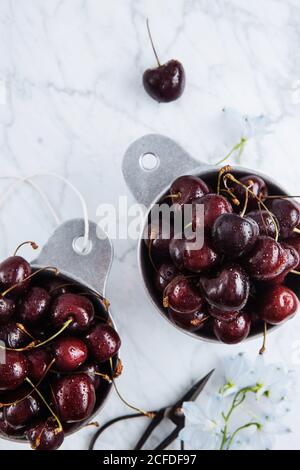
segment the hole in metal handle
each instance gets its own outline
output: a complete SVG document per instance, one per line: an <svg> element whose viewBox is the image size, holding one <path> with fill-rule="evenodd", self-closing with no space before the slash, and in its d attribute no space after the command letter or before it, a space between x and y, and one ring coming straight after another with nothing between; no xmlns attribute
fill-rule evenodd
<svg viewBox="0 0 300 470"><path fill-rule="evenodd" d="M139 161L140 166L143 171L152 171L158 168L160 161L159 157L155 154L151 152L148 152L141 155Z"/></svg>
<svg viewBox="0 0 300 470"><path fill-rule="evenodd" d="M74 251L79 255L83 256L87 255L91 252L92 248L92 244L91 240L88 240L88 245L85 249L84 246L84 238L83 236L79 236L81 237L74 238L72 245Z"/></svg>

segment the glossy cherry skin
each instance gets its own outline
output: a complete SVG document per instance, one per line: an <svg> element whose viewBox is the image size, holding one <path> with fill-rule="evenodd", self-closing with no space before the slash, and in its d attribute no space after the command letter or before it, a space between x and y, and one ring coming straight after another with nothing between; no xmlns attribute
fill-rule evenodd
<svg viewBox="0 0 300 470"><path fill-rule="evenodd" d="M25 426L27 423L38 416L41 410L40 403L34 395L31 395L12 405L8 406L4 408L4 417L8 423L16 428Z"/></svg>
<svg viewBox="0 0 300 470"><path fill-rule="evenodd" d="M286 255L286 262L285 267L281 274L280 274L271 280L270 283L275 284L282 284L285 280L286 277L291 271L296 269L300 262L300 257L297 251L294 247L287 245L283 242L281 245L285 251Z"/></svg>
<svg viewBox="0 0 300 470"><path fill-rule="evenodd" d="M30 427L26 432L26 436L31 446L35 450L45 451L53 450L57 450L62 444L64 440L64 434L62 430L58 430L58 425L56 421L49 418L45 420L39 421Z"/></svg>
<svg viewBox="0 0 300 470"><path fill-rule="evenodd" d="M270 210L275 216L279 222L280 232L280 238L285 239L291 237L293 234L294 229L298 227L300 223L300 207L298 203L289 199L279 199L272 199L268 200L267 205Z"/></svg>
<svg viewBox="0 0 300 470"><path fill-rule="evenodd" d="M42 286L48 293L52 299L66 293L70 293L70 291L73 286L68 286L68 283L65 282L55 277L53 278L47 279L43 282Z"/></svg>
<svg viewBox="0 0 300 470"><path fill-rule="evenodd" d="M210 305L208 307L208 314L214 318L223 322L230 322L236 319L239 314L239 311L224 311Z"/></svg>
<svg viewBox="0 0 300 470"><path fill-rule="evenodd" d="M191 313L201 311L203 307L203 300L200 294L190 280L180 275L175 278L169 283L164 292L164 306L170 308L176 312L187 313Z"/></svg>
<svg viewBox="0 0 300 470"><path fill-rule="evenodd" d="M55 368L61 371L65 372L72 371L80 367L86 360L88 356L88 350L86 344L80 339L75 337L67 336L58 339L52 346L52 349L55 360Z"/></svg>
<svg viewBox="0 0 300 470"><path fill-rule="evenodd" d="M26 355L28 363L28 374L29 378L34 382L32 383L37 383L44 375L52 359L52 357L49 351L43 348L37 348L27 352Z"/></svg>
<svg viewBox="0 0 300 470"><path fill-rule="evenodd" d="M266 184L264 180L260 177L256 175L248 175L238 179L241 183L248 187L252 183L254 184L249 188L253 193L263 201L268 195L268 189ZM245 202L245 197L246 191L243 187L239 185L234 183L233 186L233 191L237 198L240 202L242 208ZM257 199L253 195L249 193L248 196L248 210L252 209L256 209L258 207L258 203Z"/></svg>
<svg viewBox="0 0 300 470"><path fill-rule="evenodd" d="M169 245L170 241L174 234L173 227L168 224L160 223L154 220L149 223L146 229L145 236L144 240L148 248L151 244L150 250L151 248L151 254L153 253L160 256L164 258L169 256Z"/></svg>
<svg viewBox="0 0 300 470"><path fill-rule="evenodd" d="M21 352L6 350L5 355L5 363L0 362L0 391L5 391L14 390L24 383L26 377L28 372L28 363L26 357Z"/></svg>
<svg viewBox="0 0 300 470"><path fill-rule="evenodd" d="M174 196L173 201L176 204L182 205L191 203L193 200L201 197L210 192L206 183L201 179L195 176L188 175L184 175L176 179L172 184L170 190L170 194Z"/></svg>
<svg viewBox="0 0 300 470"><path fill-rule="evenodd" d="M91 327L85 338L86 343L91 354L97 362L104 362L116 355L119 350L121 345L121 341L119 336L115 329L111 326L105 323L98 323Z"/></svg>
<svg viewBox="0 0 300 470"><path fill-rule="evenodd" d="M30 275L32 271L29 263L23 258L19 256L12 256L3 261L0 265L0 283L2 291L7 289L11 287L16 284L20 284L10 292L10 297L15 297L21 294L28 288L30 280L26 280Z"/></svg>
<svg viewBox="0 0 300 470"><path fill-rule="evenodd" d="M258 311L261 318L268 323L275 325L280 324L293 317L296 313L299 305L299 301L297 297L294 292L287 287L281 285L277 285L263 293L260 302Z"/></svg>
<svg viewBox="0 0 300 470"><path fill-rule="evenodd" d="M95 389L89 376L83 373L79 373L77 374L67 375L54 382L51 387L53 402L61 420L67 423L81 421L90 417L94 409L96 401Z"/></svg>
<svg viewBox="0 0 300 470"><path fill-rule="evenodd" d="M277 237L276 236L276 229L274 221L274 219L276 223L279 230L279 226L278 221L277 222L275 215L273 218L271 215L268 211L264 210L255 210L248 213L247 216L248 220L250 218L254 220L258 224L259 228L259 234L262 235L269 236L273 238Z"/></svg>
<svg viewBox="0 0 300 470"><path fill-rule="evenodd" d="M249 335L251 324L251 317L248 313L240 312L236 318L232 322L223 321L215 319L214 322L213 328L215 336L222 342L228 344L234 344L238 343L242 341Z"/></svg>
<svg viewBox="0 0 300 470"><path fill-rule="evenodd" d="M241 256L250 251L256 242L259 235L259 228L257 224L253 219L249 219L245 217L242 217L237 214L231 213L233 214L223 214L215 221L212 232L213 245L218 253L223 254L231 258L236 258Z"/></svg>
<svg viewBox="0 0 300 470"><path fill-rule="evenodd" d="M19 314L21 319L24 324L29 325L35 325L41 323L46 317L48 309L50 302L50 296L46 290L40 287L32 287L23 300L20 306L19 310Z"/></svg>
<svg viewBox="0 0 300 470"><path fill-rule="evenodd" d="M181 238L181 239L172 238L169 248L170 255L176 267L180 270L186 270L197 273L209 270L216 266L220 261L220 256L215 251L207 237L205 237L203 244L196 240L196 238L190 240Z"/></svg>
<svg viewBox="0 0 300 470"><path fill-rule="evenodd" d="M225 197L215 194L211 193L203 196L193 201L194 208L199 204L204 206L204 220L200 220L202 219L197 212L198 211L193 210L193 220L192 218L193 226L193 230L203 226L206 232L210 233L217 218L221 215L227 213L232 213L233 211L232 205L230 203Z"/></svg>
<svg viewBox="0 0 300 470"><path fill-rule="evenodd" d="M227 264L214 276L201 276L199 283L207 302L212 306L223 311L239 311L245 306L248 300L250 289L250 281L248 275L242 268L242 267L236 264Z"/></svg>
<svg viewBox="0 0 300 470"><path fill-rule="evenodd" d="M94 307L91 301L85 297L77 294L66 293L58 297L54 302L51 309L51 317L52 323L55 327L60 328L70 319L74 320L69 326L69 331L85 331L90 325L94 318Z"/></svg>
<svg viewBox="0 0 300 470"><path fill-rule="evenodd" d="M9 436L13 437L13 436L17 437L23 434L24 428L20 427L16 428L8 423L4 416L4 414L3 409L0 409L0 436Z"/></svg>
<svg viewBox="0 0 300 470"><path fill-rule="evenodd" d="M198 330L202 328L205 324L205 320L207 317L204 312L182 313L177 312L169 308L168 313L169 318L174 324L183 329L187 331L193 332Z"/></svg>
<svg viewBox="0 0 300 470"><path fill-rule="evenodd" d="M260 236L257 240L256 244L250 253L243 259L243 264L249 275L254 279L260 281L270 281L277 277L285 270L287 262L287 254L285 249L277 242L272 237Z"/></svg>
<svg viewBox="0 0 300 470"><path fill-rule="evenodd" d="M83 366L80 370L80 372L84 373L89 376L96 391L98 389L101 383L101 376L96 374L100 372L101 372L100 368L98 364L93 362L89 362L89 363L83 365Z"/></svg>
<svg viewBox="0 0 300 470"><path fill-rule="evenodd" d="M7 297L0 297L0 325L7 323L10 320L14 313L15 309L15 303L13 299L5 298Z"/></svg>
<svg viewBox="0 0 300 470"><path fill-rule="evenodd" d="M155 274L155 284L157 289L161 292L163 292L171 280L173 280L179 273L177 269L173 263L169 262L165 262L160 265L160 266Z"/></svg>
<svg viewBox="0 0 300 470"><path fill-rule="evenodd" d="M177 100L182 94L185 87L185 72L181 63L176 60L171 60L166 63L155 68L146 70L143 75L143 84L146 91L152 98L159 102L169 102Z"/></svg>
<svg viewBox="0 0 300 470"><path fill-rule="evenodd" d="M15 322L11 321L1 327L0 332L0 341L3 341L7 347L14 349L20 348L29 344L32 340Z"/></svg>
<svg viewBox="0 0 300 470"><path fill-rule="evenodd" d="M289 238L285 240L285 244L293 247L297 252L300 257L300 236L295 236L290 238ZM297 270L299 270L300 268L300 261L299 264L294 268Z"/></svg>

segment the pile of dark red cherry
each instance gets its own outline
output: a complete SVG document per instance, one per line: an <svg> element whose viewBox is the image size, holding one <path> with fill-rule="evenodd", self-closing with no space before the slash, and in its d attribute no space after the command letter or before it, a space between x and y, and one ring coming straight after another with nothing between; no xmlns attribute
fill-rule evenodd
<svg viewBox="0 0 300 470"><path fill-rule="evenodd" d="M219 340L229 344L237 343L243 340L250 334L266 331L267 325L277 325L294 316L298 308L299 301L295 293L298 280L297 276L300 263L300 205L290 197L278 194L279 189L265 182L259 175L233 174L230 167L225 167L204 179L194 176L183 176L174 181L168 193L159 201L160 206L168 201L175 211L183 211L186 204L191 204L190 225L194 231L204 226L204 246L195 250L195 239L176 235L171 226L171 236L166 232L162 223L149 219L144 256L145 274L149 279L150 290L158 306L163 307L168 318L179 327L200 336ZM198 217L195 209L199 203L204 206L204 219Z"/></svg>
<svg viewBox="0 0 300 470"><path fill-rule="evenodd" d="M28 262L22 257L15 255L0 263L0 436L21 439L26 438L34 449L43 450L57 449L62 443L65 435L88 423L89 419L102 403L111 386L110 381L118 367L117 355L120 345L120 338L111 323L107 310L107 302L97 294L49 269L33 270Z"/></svg>

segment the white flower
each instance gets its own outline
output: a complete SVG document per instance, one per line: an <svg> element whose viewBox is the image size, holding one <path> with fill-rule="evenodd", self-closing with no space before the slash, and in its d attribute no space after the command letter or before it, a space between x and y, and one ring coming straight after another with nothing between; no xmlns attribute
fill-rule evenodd
<svg viewBox="0 0 300 470"><path fill-rule="evenodd" d="M249 378L250 364L246 359L244 353L240 353L234 357L228 357L223 360L223 378L222 376L223 384L219 392L224 396L227 396L231 394L235 393L239 390L249 385Z"/></svg>
<svg viewBox="0 0 300 470"><path fill-rule="evenodd" d="M183 409L185 416L185 428L179 433L179 438L184 441L194 450L214 450L218 448L221 442L222 416L222 401L221 396L217 395L210 398L208 402L205 406L192 402L185 402L183 405Z"/></svg>
<svg viewBox="0 0 300 470"><path fill-rule="evenodd" d="M253 426L251 434L249 435L248 442L250 447L255 450L271 450L274 444L277 435L292 432L289 428L283 424L279 422L274 420L270 420L268 416L266 416L260 419L260 427Z"/></svg>
<svg viewBox="0 0 300 470"><path fill-rule="evenodd" d="M247 114L242 114L237 110L228 106L223 109L223 115L225 127L226 136L231 140L230 145L238 142L242 138L248 140L252 138L260 137L266 134L270 133L269 127L272 121L262 114L257 116L251 116Z"/></svg>

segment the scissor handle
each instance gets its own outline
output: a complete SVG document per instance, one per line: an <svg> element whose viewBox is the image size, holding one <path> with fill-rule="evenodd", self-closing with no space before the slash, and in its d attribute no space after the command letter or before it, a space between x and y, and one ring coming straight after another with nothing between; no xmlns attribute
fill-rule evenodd
<svg viewBox="0 0 300 470"><path fill-rule="evenodd" d="M165 409L162 409L157 412L156 413L154 419L153 417L150 423L141 437L133 450L141 450L145 443L148 439L154 430L160 423L163 419L165 414Z"/></svg>

